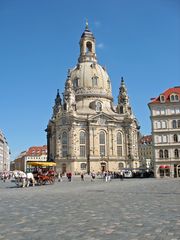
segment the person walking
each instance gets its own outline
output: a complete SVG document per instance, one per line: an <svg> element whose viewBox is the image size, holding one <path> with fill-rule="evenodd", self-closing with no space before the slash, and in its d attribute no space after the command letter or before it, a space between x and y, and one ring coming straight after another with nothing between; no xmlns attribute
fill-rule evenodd
<svg viewBox="0 0 180 240"><path fill-rule="evenodd" d="M84 181L84 173L81 173L81 181Z"/></svg>
<svg viewBox="0 0 180 240"><path fill-rule="evenodd" d="M91 174L91 182L95 180L95 173L93 171Z"/></svg>
<svg viewBox="0 0 180 240"><path fill-rule="evenodd" d="M59 172L58 175L58 182L62 182L62 173Z"/></svg>
<svg viewBox="0 0 180 240"><path fill-rule="evenodd" d="M124 174L121 170L120 175L120 179L122 182L124 178Z"/></svg>

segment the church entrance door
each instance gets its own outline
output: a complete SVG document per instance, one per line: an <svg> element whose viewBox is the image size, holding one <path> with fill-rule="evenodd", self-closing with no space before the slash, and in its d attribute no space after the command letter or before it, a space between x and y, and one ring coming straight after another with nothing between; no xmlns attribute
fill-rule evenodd
<svg viewBox="0 0 180 240"><path fill-rule="evenodd" d="M102 162L104 163L101 163L101 172L103 172L107 171L106 163Z"/></svg>
<svg viewBox="0 0 180 240"><path fill-rule="evenodd" d="M62 174L66 173L66 164L62 164Z"/></svg>

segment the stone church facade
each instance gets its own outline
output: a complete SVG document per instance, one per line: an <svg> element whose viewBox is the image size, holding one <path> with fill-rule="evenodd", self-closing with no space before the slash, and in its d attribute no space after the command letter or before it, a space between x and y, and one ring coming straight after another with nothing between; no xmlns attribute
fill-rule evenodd
<svg viewBox="0 0 180 240"><path fill-rule="evenodd" d="M46 130L47 136L48 160L57 162L57 170L63 173L68 172L76 173L85 172L97 172L110 171L117 172L124 169L131 169L138 170L139 166L138 145L138 141L139 127L137 121L132 112L124 80L121 77L121 84L119 89L118 102L117 106L114 105L113 100L111 86L111 81L105 68L98 64L95 48L95 39L92 32L88 28L88 23L80 39L80 54L77 65L72 69L68 70L68 73L62 100L58 90L53 109L53 113Z"/></svg>

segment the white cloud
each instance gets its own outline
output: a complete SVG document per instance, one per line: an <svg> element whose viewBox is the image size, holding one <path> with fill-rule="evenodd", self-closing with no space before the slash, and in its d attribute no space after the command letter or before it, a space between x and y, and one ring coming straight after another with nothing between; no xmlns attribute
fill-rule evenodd
<svg viewBox="0 0 180 240"><path fill-rule="evenodd" d="M99 21L95 21L94 24L96 27L100 27L101 26L101 22Z"/></svg>
<svg viewBox="0 0 180 240"><path fill-rule="evenodd" d="M99 43L98 45L97 43L97 48L102 49L104 48L104 44L103 43Z"/></svg>

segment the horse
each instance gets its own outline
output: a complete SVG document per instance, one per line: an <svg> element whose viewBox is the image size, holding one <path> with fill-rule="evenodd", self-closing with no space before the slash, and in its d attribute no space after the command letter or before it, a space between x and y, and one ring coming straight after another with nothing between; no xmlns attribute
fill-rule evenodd
<svg viewBox="0 0 180 240"><path fill-rule="evenodd" d="M12 174L15 180L16 185L19 187L29 187L29 186L32 181L32 186L35 186L35 181L34 177L32 173L26 173L22 171L16 170L12 172Z"/></svg>

